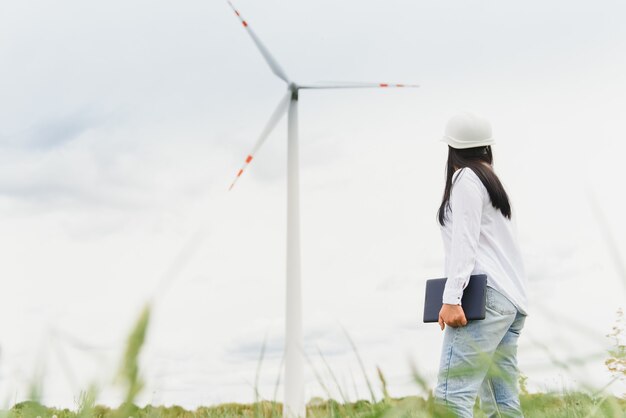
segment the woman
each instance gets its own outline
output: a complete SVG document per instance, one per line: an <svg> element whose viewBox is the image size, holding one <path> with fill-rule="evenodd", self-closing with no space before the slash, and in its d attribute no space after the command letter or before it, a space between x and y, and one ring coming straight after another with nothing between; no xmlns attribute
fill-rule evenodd
<svg viewBox="0 0 626 418"><path fill-rule="evenodd" d="M448 122L443 140L448 144L448 155L445 190L438 214L446 257L445 267L447 279L439 319L441 330L445 329L435 399L460 417L472 417L476 396L480 396L482 410L490 417L522 417L518 391L517 342L527 314L526 281L512 217L511 207L507 193L492 167L493 160L491 146L494 142L489 121L465 112L454 117ZM466 320L461 303L462 294L471 274L487 274L486 315L484 320Z"/></svg>

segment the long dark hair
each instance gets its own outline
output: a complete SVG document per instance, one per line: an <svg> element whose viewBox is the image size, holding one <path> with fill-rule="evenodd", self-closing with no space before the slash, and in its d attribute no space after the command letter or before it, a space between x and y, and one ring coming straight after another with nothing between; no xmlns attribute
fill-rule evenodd
<svg viewBox="0 0 626 418"><path fill-rule="evenodd" d="M499 209L506 218L511 219L511 208L507 193L497 176L491 168L482 163L485 162L491 165L493 161L491 146L485 146L462 149L456 149L450 146L448 148L448 157L446 171L446 182L442 201L437 214L439 223L443 226L445 223L445 207L449 206L449 202L452 185L452 178L456 168L461 169L465 167L471 168L481 181L487 190L494 208Z"/></svg>

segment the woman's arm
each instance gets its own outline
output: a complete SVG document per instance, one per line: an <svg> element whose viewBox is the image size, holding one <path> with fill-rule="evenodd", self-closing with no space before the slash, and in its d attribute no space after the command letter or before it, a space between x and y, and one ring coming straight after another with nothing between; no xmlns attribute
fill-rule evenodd
<svg viewBox="0 0 626 418"><path fill-rule="evenodd" d="M465 167L457 176L457 180L453 185L450 198L452 229L451 246L448 261L448 276L443 296L443 304L460 305L464 288L467 286L470 276L474 268L480 232L481 220L484 201L484 191L481 181L471 169Z"/></svg>

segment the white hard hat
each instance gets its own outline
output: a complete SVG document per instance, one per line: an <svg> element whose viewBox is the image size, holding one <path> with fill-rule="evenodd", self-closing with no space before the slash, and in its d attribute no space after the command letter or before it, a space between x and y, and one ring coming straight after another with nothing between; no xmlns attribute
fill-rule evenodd
<svg viewBox="0 0 626 418"><path fill-rule="evenodd" d="M468 112L464 112L456 115L451 118L446 125L445 134L441 141L445 142L452 147L457 149L461 149L491 145L495 143L492 134L491 124L485 119Z"/></svg>

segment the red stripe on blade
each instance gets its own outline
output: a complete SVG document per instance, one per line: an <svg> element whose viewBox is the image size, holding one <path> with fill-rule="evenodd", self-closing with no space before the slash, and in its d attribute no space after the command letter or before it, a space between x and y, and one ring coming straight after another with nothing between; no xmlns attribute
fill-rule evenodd
<svg viewBox="0 0 626 418"><path fill-rule="evenodd" d="M237 175L237 177L241 176L242 172L243 174L243 169L240 169Z"/></svg>
<svg viewBox="0 0 626 418"><path fill-rule="evenodd" d="M246 21L244 21L246 20L242 21L244 27L247 27L248 25Z"/></svg>
<svg viewBox="0 0 626 418"><path fill-rule="evenodd" d="M249 163L252 159L253 158L250 154L246 159L246 163Z"/></svg>
<svg viewBox="0 0 626 418"><path fill-rule="evenodd" d="M388 84L386 83L380 83L380 87L388 87Z"/></svg>

